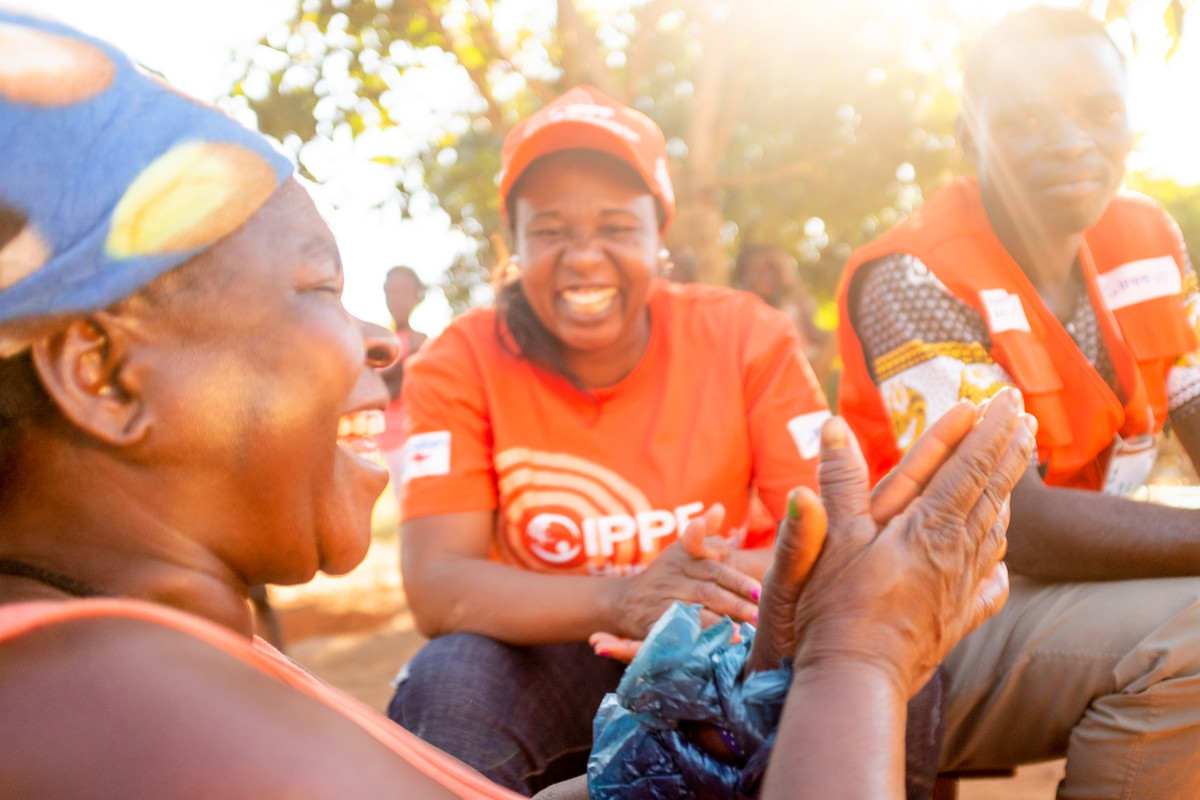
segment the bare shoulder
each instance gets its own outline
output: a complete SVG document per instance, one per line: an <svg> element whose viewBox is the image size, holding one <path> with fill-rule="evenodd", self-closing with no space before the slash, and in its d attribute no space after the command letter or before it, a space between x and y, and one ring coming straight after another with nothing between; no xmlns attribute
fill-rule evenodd
<svg viewBox="0 0 1200 800"><path fill-rule="evenodd" d="M134 619L106 618L64 622L0 644L0 705L4 706L5 746L0 749L0 780L13 797L296 797L450 797L447 792L341 714L195 637L154 623Z"/></svg>

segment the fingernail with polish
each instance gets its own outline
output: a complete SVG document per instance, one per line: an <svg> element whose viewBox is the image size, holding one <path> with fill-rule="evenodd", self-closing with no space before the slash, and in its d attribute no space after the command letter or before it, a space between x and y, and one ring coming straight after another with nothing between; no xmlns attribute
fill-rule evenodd
<svg viewBox="0 0 1200 800"><path fill-rule="evenodd" d="M758 601L761 595L761 589L756 588L751 591L751 596L753 600Z"/></svg>
<svg viewBox="0 0 1200 800"><path fill-rule="evenodd" d="M839 417L833 417L823 425L821 432L821 446L825 448L836 449L840 449L846 446L849 434L845 421Z"/></svg>
<svg viewBox="0 0 1200 800"><path fill-rule="evenodd" d="M610 651L606 650L601 650L596 652L597 655L601 657L610 657L611 655Z"/></svg>
<svg viewBox="0 0 1200 800"><path fill-rule="evenodd" d="M800 517L798 498L798 490L794 490L788 495L787 516L790 521L798 521Z"/></svg>

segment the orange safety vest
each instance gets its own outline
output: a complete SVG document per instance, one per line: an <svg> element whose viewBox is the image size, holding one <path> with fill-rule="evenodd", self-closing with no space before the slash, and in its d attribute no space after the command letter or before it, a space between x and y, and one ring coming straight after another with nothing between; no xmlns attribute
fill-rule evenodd
<svg viewBox="0 0 1200 800"><path fill-rule="evenodd" d="M875 482L901 459L890 415L868 369L861 346L848 316L847 295L856 269L886 255L902 253L917 257L955 296L975 309L987 321L991 338L990 356L1007 371L1023 394L1026 410L1037 418L1039 460L1046 465L1045 481L1050 485L1102 489L1109 447L1117 433L1124 437L1161 432L1167 416L1166 374L1178 358L1198 347L1181 298L1185 254L1173 221L1156 203L1140 195L1124 194L1114 199L1098 222L1085 232L1078 258L1104 341L1115 367L1120 397L1105 383L996 237L986 217L975 178L959 178L933 195L922 209L852 254L839 286L839 348L845 366L839 389L839 409L861 442ZM1010 313L996 315L996 290L1003 290ZM1171 258L1178 275L1162 259Z"/></svg>

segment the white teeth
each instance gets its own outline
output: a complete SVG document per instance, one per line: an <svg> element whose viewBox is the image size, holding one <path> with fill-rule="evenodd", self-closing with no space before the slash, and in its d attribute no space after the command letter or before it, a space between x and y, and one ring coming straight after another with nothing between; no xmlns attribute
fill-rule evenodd
<svg viewBox="0 0 1200 800"><path fill-rule="evenodd" d="M563 290L561 294L563 298L574 311L585 313L598 313L604 311L609 305L618 291L614 286L606 288L588 288Z"/></svg>
<svg viewBox="0 0 1200 800"><path fill-rule="evenodd" d="M373 437L383 432L386 426L383 412L376 410L364 410L345 415L339 419L338 428L338 437L343 438L348 436Z"/></svg>

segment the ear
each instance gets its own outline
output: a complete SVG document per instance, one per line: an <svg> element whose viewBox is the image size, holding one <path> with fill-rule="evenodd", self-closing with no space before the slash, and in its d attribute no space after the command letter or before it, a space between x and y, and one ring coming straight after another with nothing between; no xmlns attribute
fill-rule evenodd
<svg viewBox="0 0 1200 800"><path fill-rule="evenodd" d="M968 160L977 167L979 166L979 155L978 146L970 124L967 118L967 112L960 112L955 121L955 135Z"/></svg>
<svg viewBox="0 0 1200 800"><path fill-rule="evenodd" d="M96 315L70 323L66 328L35 340L31 349L33 362L42 383L64 416L82 430L99 440L115 445L128 445L143 440L149 428L149 416L144 406L136 369L127 362L127 350L121 330L108 315Z"/></svg>

